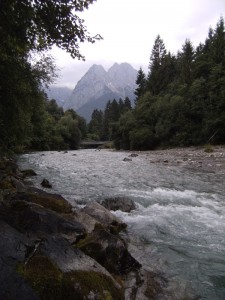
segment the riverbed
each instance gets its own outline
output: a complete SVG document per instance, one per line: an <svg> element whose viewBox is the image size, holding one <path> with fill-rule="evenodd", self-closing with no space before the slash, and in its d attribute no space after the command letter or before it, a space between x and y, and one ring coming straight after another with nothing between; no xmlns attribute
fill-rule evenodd
<svg viewBox="0 0 225 300"><path fill-rule="evenodd" d="M216 300L225 299L225 191L224 187L225 179L225 147L215 147L213 152L207 153L202 148L175 149L146 152L130 152L106 150L99 151L94 149L62 152L41 152L22 155L19 159L20 169L32 168L39 174L28 181L38 187L43 178L48 179L53 186L52 192L60 193L74 206L81 206L90 201L100 201L108 197L125 196L132 198L135 202L137 208L128 214L118 211L114 213L125 221L129 225L127 230L130 241L130 251L147 270L160 274L167 279L166 288L169 294L173 294L176 299L211 299Z"/></svg>

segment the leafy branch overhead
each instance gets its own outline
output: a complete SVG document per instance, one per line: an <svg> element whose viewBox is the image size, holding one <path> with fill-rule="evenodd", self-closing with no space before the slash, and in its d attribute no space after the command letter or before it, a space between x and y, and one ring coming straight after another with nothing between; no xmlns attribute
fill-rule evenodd
<svg viewBox="0 0 225 300"><path fill-rule="evenodd" d="M84 56L80 53L79 44L86 41L92 43L103 38L99 34L91 36L86 27L83 20L78 14L88 8L95 0L76 1L68 0L57 1L51 0L46 1L40 0L36 0L32 1L28 0L11 0L13 1L2 0L0 3L0 26L1 40L10 40L12 46L16 44L18 49L23 53L32 50L44 51L50 48L54 45L56 45L60 48L67 51L73 58L84 59Z"/></svg>
<svg viewBox="0 0 225 300"><path fill-rule="evenodd" d="M42 149L59 148L65 148L69 147L76 148L84 131L83 120L73 114L61 115L62 120L58 123L59 120L55 120L48 111L49 104L43 91L43 86L50 84L56 75L56 69L53 59L45 52L54 45L68 52L73 58L84 59L84 56L80 52L80 43L85 42L93 43L97 40L102 39L100 35L91 36L86 27L83 20L80 16L84 10L88 8L95 0L0 0L0 116L0 152L22 151L28 148Z"/></svg>

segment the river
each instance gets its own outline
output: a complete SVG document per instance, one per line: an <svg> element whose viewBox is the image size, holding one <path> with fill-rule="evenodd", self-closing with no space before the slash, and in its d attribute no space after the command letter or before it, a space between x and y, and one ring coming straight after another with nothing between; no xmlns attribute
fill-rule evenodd
<svg viewBox="0 0 225 300"><path fill-rule="evenodd" d="M146 269L163 275L168 281L168 291L175 292L177 299L199 299L218 300L225 299L225 191L224 187L225 173L205 172L198 170L164 163L157 163L156 154L142 152L136 157L132 157L130 161L123 161L124 157L129 157L130 153L105 150L97 151L91 149L85 150L62 152L41 152L22 155L19 159L19 164L22 169L33 168L39 175L30 179L35 186L40 186L41 179L46 178L53 184L52 192L61 193L72 205L83 204L89 201L102 200L107 197L118 196L127 196L133 199L138 208L130 213L125 213L118 211L114 213L128 223L128 233L131 238L130 251Z"/></svg>

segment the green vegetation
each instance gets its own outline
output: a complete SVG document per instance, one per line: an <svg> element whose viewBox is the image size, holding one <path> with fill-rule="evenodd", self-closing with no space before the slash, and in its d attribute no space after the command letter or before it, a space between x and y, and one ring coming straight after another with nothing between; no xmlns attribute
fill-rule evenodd
<svg viewBox="0 0 225 300"><path fill-rule="evenodd" d="M225 144L225 37L224 20L222 17L218 22L215 29L210 29L204 44L200 44L195 50L190 40L186 40L180 51L179 50L176 56L167 51L163 41L159 35L157 36L151 53L149 65L149 71L146 77L141 67L138 73L136 82L137 86L135 93L136 97L134 110L129 109L117 115L115 107L113 110L115 117L107 117L108 106L104 112L105 122L100 126L100 122L95 121L98 125L98 129L91 132L103 137L107 136L108 140L113 140L114 144L117 149L136 150L142 150L153 149L157 147L201 145L209 144ZM93 114L92 124L95 119ZM100 134L104 132L103 136Z"/></svg>
<svg viewBox="0 0 225 300"><path fill-rule="evenodd" d="M47 55L46 51L55 45L70 53L73 58L84 59L79 50L79 43L87 41L92 43L101 38L99 35L92 37L88 33L83 21L76 13L88 8L88 6L95 0L75 1L70 0L68 1L51 0L45 1L39 0L35 1L25 0L2 0L0 3L0 34L1 38L0 51L0 152L16 152L31 149L39 150L77 148L81 137L83 138L85 122L72 111L63 113L54 102L48 102L43 91L44 86L49 84L55 76L55 66L52 58Z"/></svg>
<svg viewBox="0 0 225 300"><path fill-rule="evenodd" d="M124 299L123 294L123 288L117 288L110 277L100 273L91 271L73 271L66 273L61 272L53 263L49 258L41 254L34 255L36 256L31 257L26 264L19 264L17 267L17 272L30 283L41 299L48 299L52 300L63 299L73 299L82 300L87 299L88 295L92 294L95 295L95 299L103 300Z"/></svg>
<svg viewBox="0 0 225 300"><path fill-rule="evenodd" d="M96 109L93 111L91 120L89 124L88 125L88 132L87 137L94 140L99 141L99 140L106 141L111 141L115 139L118 128L119 122L120 117L124 114L132 109L130 100L127 96L124 100L124 102L121 98L118 102L114 99L113 101L109 100L106 105L104 112L101 110Z"/></svg>

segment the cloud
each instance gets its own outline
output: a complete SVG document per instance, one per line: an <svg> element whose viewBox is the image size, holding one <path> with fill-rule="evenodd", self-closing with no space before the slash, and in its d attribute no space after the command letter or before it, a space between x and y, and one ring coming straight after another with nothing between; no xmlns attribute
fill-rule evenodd
<svg viewBox="0 0 225 300"><path fill-rule="evenodd" d="M153 44L155 39L159 33L162 38L166 46L167 50L176 54L184 43L186 38L189 38L195 46L204 41L207 36L208 30L211 25L214 28L221 15L225 17L225 7L224 0L156 0L98 0L86 11L81 14L89 31L93 36L99 33L103 36L104 40L92 44L86 43L81 44L81 52L86 58L86 62L73 61L68 54L54 50L55 55L58 59L57 64L62 68L61 75L61 79L58 80L58 84L62 84L73 85L79 80L93 63L102 64L106 69L115 62L121 63L126 62L131 63L137 70L141 65L146 72Z"/></svg>

